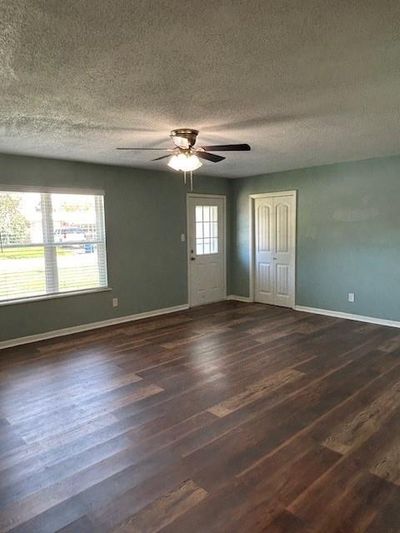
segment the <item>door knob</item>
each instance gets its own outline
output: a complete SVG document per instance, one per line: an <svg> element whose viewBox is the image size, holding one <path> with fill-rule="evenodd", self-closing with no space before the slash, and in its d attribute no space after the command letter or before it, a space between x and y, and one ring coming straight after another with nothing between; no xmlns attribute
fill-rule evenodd
<svg viewBox="0 0 400 533"><path fill-rule="evenodd" d="M193 257L190 258L191 261L195 261L197 259Z"/></svg>

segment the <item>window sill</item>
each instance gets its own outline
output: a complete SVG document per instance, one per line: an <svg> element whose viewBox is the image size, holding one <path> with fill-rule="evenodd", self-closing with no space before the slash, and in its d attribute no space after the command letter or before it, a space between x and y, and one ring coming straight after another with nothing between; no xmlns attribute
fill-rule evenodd
<svg viewBox="0 0 400 533"><path fill-rule="evenodd" d="M0 307L9 305L29 303L34 302L55 299L68 297L73 296L78 296L88 294L99 293L104 292L108 292L112 291L112 287L99 287L101 288L90 289L86 289L78 291L74 291L66 292L36 296L4 301L0 301Z"/></svg>

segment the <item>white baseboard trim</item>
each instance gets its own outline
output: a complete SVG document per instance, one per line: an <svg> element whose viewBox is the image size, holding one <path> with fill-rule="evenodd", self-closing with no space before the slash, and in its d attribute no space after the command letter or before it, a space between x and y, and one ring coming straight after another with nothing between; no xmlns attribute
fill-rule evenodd
<svg viewBox="0 0 400 533"><path fill-rule="evenodd" d="M43 333L16 338L4 341L0 341L0 350L16 346L40 341L73 334L119 324L157 316L182 311L189 308L189 304L184 304L182 305L176 306L149 311L132 315L123 316L101 321L55 330Z"/></svg>
<svg viewBox="0 0 400 533"><path fill-rule="evenodd" d="M325 309L302 306L297 305L293 307L297 311L299 311L334 317L369 323L386 326L397 328L400 328L400 322L396 321L383 319L367 316L359 315L336 311L329 310Z"/></svg>
<svg viewBox="0 0 400 533"><path fill-rule="evenodd" d="M250 297L246 297L235 295L228 295L227 298L227 300L237 301L247 303L251 302Z"/></svg>

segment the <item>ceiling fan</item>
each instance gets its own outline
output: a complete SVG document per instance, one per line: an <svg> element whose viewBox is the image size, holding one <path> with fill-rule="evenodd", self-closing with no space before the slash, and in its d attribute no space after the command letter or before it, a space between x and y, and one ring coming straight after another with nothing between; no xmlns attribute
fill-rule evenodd
<svg viewBox="0 0 400 533"><path fill-rule="evenodd" d="M171 131L170 136L175 146L171 148L156 148L120 147L116 150L146 150L165 151L170 152L152 160L156 161L169 158L168 166L178 171L183 171L184 175L184 181L186 184L186 172L190 172L192 189L193 187L192 172L202 166L201 159L217 163L225 159L225 157L209 152L240 151L248 151L252 148L247 144L239 144L213 145L194 147L199 131L194 129L186 128L180 128Z"/></svg>

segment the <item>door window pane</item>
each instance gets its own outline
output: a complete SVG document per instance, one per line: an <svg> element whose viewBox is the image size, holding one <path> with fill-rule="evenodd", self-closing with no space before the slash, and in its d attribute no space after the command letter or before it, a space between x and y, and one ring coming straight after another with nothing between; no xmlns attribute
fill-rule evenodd
<svg viewBox="0 0 400 533"><path fill-rule="evenodd" d="M210 206L196 206L195 213L196 245L196 255L214 254L218 253L218 206Z"/></svg>

